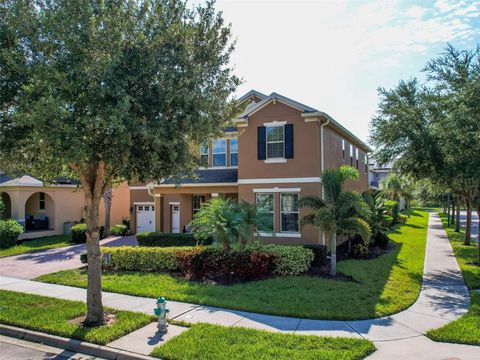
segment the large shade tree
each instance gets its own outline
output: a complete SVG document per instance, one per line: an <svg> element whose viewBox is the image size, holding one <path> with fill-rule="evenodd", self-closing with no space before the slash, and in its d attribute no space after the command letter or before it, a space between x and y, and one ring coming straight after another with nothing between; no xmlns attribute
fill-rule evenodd
<svg viewBox="0 0 480 360"><path fill-rule="evenodd" d="M98 325L105 322L101 296L101 255L99 245L99 203L105 191L118 179L158 179L177 174L196 163L195 148L218 132L226 120L231 118L235 107L231 97L239 82L232 72L229 61L233 47L230 30L210 1L191 10L183 0L36 0L7 0L0 3L0 169L27 172L47 181L63 175L78 178L85 194L86 210L88 267L87 310L85 325Z"/></svg>
<svg viewBox="0 0 480 360"><path fill-rule="evenodd" d="M470 217L474 201L479 192L480 176L480 76L480 47L473 51L459 51L449 45L443 54L426 65L425 70L428 80L426 84L421 84L416 80L402 81L392 90L379 89L381 99L378 114L372 120L371 142L377 147L376 155L381 163L393 161L401 171L418 179L429 179L432 183L451 190L457 198L461 198L467 206L467 221L465 235L465 244L470 245L471 224Z"/></svg>
<svg viewBox="0 0 480 360"><path fill-rule="evenodd" d="M370 209L358 192L344 190L344 183L348 180L358 180L359 176L358 170L348 166L341 166L340 168L332 169L326 169L322 175L322 184L324 192L324 198L313 196L304 196L299 201L299 207L304 207L311 208L313 212L303 217L301 221L302 226L311 224L317 227L326 233L330 238L331 261L330 268L330 272L331 276L336 276L336 258L337 236L342 235L349 237L360 236L364 242L369 243L371 236L371 229L369 225L365 220L371 216Z"/></svg>

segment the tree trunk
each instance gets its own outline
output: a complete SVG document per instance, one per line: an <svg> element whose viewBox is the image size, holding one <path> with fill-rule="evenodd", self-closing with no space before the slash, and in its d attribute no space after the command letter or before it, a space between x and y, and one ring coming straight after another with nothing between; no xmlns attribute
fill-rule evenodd
<svg viewBox="0 0 480 360"><path fill-rule="evenodd" d="M109 235L110 233L110 227L111 227L110 223L110 219L112 199L112 189L111 187L107 190L106 190L103 196L104 203L105 209L105 217L104 222L105 236Z"/></svg>
<svg viewBox="0 0 480 360"><path fill-rule="evenodd" d="M447 194L447 227L450 227L451 221L451 215L450 211L451 209L450 194Z"/></svg>
<svg viewBox="0 0 480 360"><path fill-rule="evenodd" d="M452 211L451 220L451 224L454 225L456 221L455 220L455 200L456 199L452 198Z"/></svg>
<svg viewBox="0 0 480 360"><path fill-rule="evenodd" d="M470 246L471 242L471 235L472 215L472 205L470 199L465 199L467 211L466 214L466 225L465 230L464 245Z"/></svg>
<svg viewBox="0 0 480 360"><path fill-rule="evenodd" d="M478 218L479 218L477 229L478 229L477 234L477 247L478 253L477 264L480 268L480 208L479 206L476 210Z"/></svg>
<svg viewBox="0 0 480 360"><path fill-rule="evenodd" d="M456 215L455 228L455 232L460 232L460 211L461 205L460 200L457 200L456 205Z"/></svg>
<svg viewBox="0 0 480 360"><path fill-rule="evenodd" d="M330 274L332 277L336 276L336 234L334 231L331 235L331 259Z"/></svg>
<svg viewBox="0 0 480 360"><path fill-rule="evenodd" d="M99 207L101 194L94 193L90 195L86 194L87 229L86 234L87 241L86 245L87 249L88 271L87 300L87 315L85 321L85 326L99 326L105 323L102 300L101 273L101 268L102 262L99 241L100 235L98 221L99 223Z"/></svg>

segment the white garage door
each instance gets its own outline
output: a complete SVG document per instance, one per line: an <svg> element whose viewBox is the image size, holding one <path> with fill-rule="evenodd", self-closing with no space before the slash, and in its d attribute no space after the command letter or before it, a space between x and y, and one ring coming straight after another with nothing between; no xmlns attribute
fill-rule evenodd
<svg viewBox="0 0 480 360"><path fill-rule="evenodd" d="M153 203L152 204L148 204L136 205L136 233L145 232L155 232L155 224L154 217L155 211Z"/></svg>

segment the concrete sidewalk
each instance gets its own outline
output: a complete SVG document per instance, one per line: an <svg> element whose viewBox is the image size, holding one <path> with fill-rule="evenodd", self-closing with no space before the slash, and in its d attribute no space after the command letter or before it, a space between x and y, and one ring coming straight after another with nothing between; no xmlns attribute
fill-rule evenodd
<svg viewBox="0 0 480 360"><path fill-rule="evenodd" d="M12 276L23 279L31 279L46 274L63 270L78 268L86 265L81 263L79 255L86 250L85 243L71 246L37 251L8 257L0 258L0 276ZM101 241L101 246L115 246L138 245L135 236L126 236L124 237L109 237Z"/></svg>
<svg viewBox="0 0 480 360"><path fill-rule="evenodd" d="M370 320L346 321L314 320L276 316L169 301L170 318L191 323L203 322L228 326L239 326L272 331L294 333L304 335L338 336L368 339L375 342L379 350L371 358L392 359L396 358L437 359L456 356L462 359L480 359L480 347L450 344L438 344L431 341L424 336L427 330L440 327L464 314L468 309L470 298L451 247L438 215L432 213L430 217L422 288L419 298L410 308L395 315ZM0 277L0 289L45 295L66 299L85 301L86 293L84 289L6 277ZM152 314L155 303L155 299L103 292L104 305L120 309ZM140 338L130 334L123 338L116 340L116 344L135 342L146 336L145 331L154 331L153 327L149 330L144 330ZM158 338L156 342L154 333L148 336L149 347L142 345L146 352L163 340ZM432 346L436 349L438 356L430 357ZM404 345L415 343L414 347Z"/></svg>

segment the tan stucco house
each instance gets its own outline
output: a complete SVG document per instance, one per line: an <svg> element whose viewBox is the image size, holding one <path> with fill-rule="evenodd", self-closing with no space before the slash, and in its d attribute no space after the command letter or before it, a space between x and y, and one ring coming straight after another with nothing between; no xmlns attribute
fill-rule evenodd
<svg viewBox="0 0 480 360"><path fill-rule="evenodd" d="M72 181L59 179L55 183L46 185L39 180L27 175L12 177L0 171L0 195L5 205L4 213L0 214L2 218L14 218L24 225L25 230L18 239L30 239L47 236L63 234L68 228L68 224L81 221L84 216L85 202L82 188ZM121 223L122 218L129 218L130 191L126 182L113 189L111 212L111 224ZM100 212L101 225L104 220L104 206L102 201Z"/></svg>
<svg viewBox="0 0 480 360"><path fill-rule="evenodd" d="M245 110L233 122L235 126L224 128L224 136L201 148L199 152L207 167L196 170L196 178L177 181L170 179L130 186L131 230L138 232L147 231L178 232L189 231L189 224L193 216L206 200L220 195L257 204L271 213L272 219L270 228L259 229L259 234L265 242L287 244L325 244L324 236L314 227L299 228L299 220L305 211L297 207L297 200L305 195L321 195L321 176L323 169L339 167L344 164L356 167L360 173L360 181L347 183L347 187L359 191L368 190L368 157L369 147L327 114L276 93L268 95L252 90L238 100Z"/></svg>

